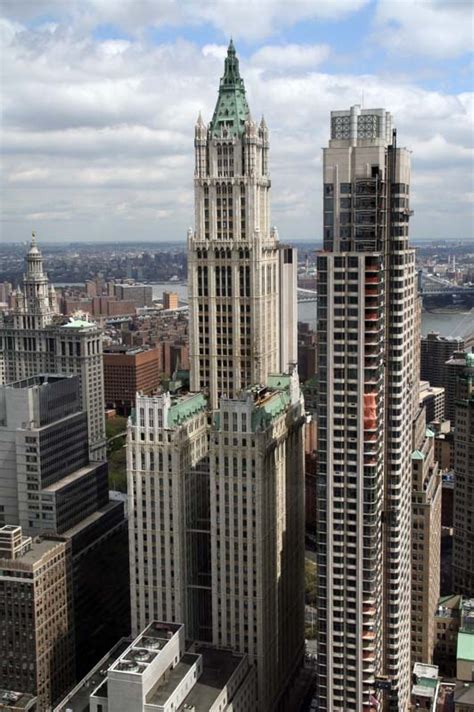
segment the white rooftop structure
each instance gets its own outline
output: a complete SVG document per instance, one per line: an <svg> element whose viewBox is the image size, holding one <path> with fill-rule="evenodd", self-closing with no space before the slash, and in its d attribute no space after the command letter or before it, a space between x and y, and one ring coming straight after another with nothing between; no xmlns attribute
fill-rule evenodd
<svg viewBox="0 0 474 712"><path fill-rule="evenodd" d="M182 624L153 621L132 641L123 641L98 663L95 667L56 708L55 712L149 712L252 712L256 697L255 673L246 656L235 654L230 651L194 645L185 650L185 628Z"/></svg>

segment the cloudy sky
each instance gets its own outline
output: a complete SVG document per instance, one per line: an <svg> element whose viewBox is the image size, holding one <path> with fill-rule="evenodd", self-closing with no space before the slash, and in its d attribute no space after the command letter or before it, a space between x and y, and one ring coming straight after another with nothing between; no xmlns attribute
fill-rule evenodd
<svg viewBox="0 0 474 712"><path fill-rule="evenodd" d="M184 240L187 228L193 223L193 126L200 110L206 122L211 118L229 36L234 36L253 117L265 115L271 139L272 219L284 240L321 238L321 147L327 143L330 109L346 109L355 103L390 109L395 118L399 143L413 150L412 202L415 213L411 230L414 238L473 238L473 113L473 0L237 0L0 0L2 136L2 168L1 240L23 242L34 228L42 241L96 240Z"/></svg>

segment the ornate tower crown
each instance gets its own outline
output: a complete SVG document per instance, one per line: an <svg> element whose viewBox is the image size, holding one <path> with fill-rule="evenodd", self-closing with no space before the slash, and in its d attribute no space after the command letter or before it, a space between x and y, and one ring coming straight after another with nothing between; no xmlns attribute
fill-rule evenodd
<svg viewBox="0 0 474 712"><path fill-rule="evenodd" d="M224 74L220 81L218 100L210 126L211 136L215 138L241 136L244 132L245 122L249 115L249 108L246 100L244 83L239 70L239 63L233 43L231 38L228 48L225 63Z"/></svg>

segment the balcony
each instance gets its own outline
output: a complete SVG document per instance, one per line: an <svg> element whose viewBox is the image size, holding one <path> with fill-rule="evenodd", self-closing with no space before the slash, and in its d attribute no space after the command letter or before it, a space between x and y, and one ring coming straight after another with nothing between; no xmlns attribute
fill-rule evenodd
<svg viewBox="0 0 474 712"><path fill-rule="evenodd" d="M364 603L362 607L362 613L366 616L375 616L377 610L374 605L372 605L368 603Z"/></svg>

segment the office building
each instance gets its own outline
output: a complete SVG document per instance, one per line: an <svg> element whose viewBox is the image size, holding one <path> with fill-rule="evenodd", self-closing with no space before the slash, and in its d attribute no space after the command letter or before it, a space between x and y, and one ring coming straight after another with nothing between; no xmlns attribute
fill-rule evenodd
<svg viewBox="0 0 474 712"><path fill-rule="evenodd" d="M257 666L260 710L272 709L302 662L304 650L304 565L303 404L296 376L270 376L266 387L253 388L232 399L221 399L220 410L209 434L211 446L208 454L207 404L201 393L172 398L167 394L150 398L138 396L134 420L130 419L128 439L128 488L130 500L130 555L132 611L132 631L139 631L148 621L165 613L172 620L186 619L191 637L246 654Z"/></svg>
<svg viewBox="0 0 474 712"><path fill-rule="evenodd" d="M191 638L246 655L256 668L259 712L297 707L295 680L301 668L304 654L304 406L296 370L287 363L284 374L277 374L282 358L296 362L295 274L296 255L293 249L279 246L275 229L270 230L268 208L268 131L263 120L258 127L250 118L234 47L229 45L216 111L208 129L200 117L196 127L196 231L189 234L191 394L174 398L166 393L149 399L140 395L128 427L127 462L130 521L130 558L133 632L137 632L154 619L184 621Z"/></svg>
<svg viewBox="0 0 474 712"><path fill-rule="evenodd" d="M191 390L209 393L211 409L217 409L220 395L232 396L249 385L266 382L268 374L282 370L281 357L296 362L296 342L292 330L296 328L296 296L289 294L295 282L296 252L293 248L280 248L276 231L270 224L269 134L264 118L258 125L251 118L234 46L230 43L226 57L224 75L221 79L217 103L211 123L207 127L200 115L195 128L195 230L188 230L188 271ZM286 278L285 288L279 289ZM289 371L287 362L283 371Z"/></svg>
<svg viewBox="0 0 474 712"><path fill-rule="evenodd" d="M458 379L457 396L455 403L454 460L455 483L454 490L454 531L453 554L453 584L454 592L470 598L474 596L474 535L472 529L474 518L474 499L473 495L474 481L474 354L466 354L464 371Z"/></svg>
<svg viewBox="0 0 474 712"><path fill-rule="evenodd" d="M434 458L434 433L426 425L424 409L420 408L414 427L415 433L414 441L417 446L412 455L412 592L411 612L412 628L411 636L412 650L412 660L431 664L433 660L433 653L436 643L436 630L435 617L439 602L440 590L441 520L442 490L439 468Z"/></svg>
<svg viewBox="0 0 474 712"><path fill-rule="evenodd" d="M455 392L450 389L449 384L453 385L447 362L454 358L459 357L466 347L465 340L460 337L448 337L442 336L437 332L429 332L426 337L422 337L421 342L421 352L420 375L421 379L429 382L432 387L445 387L445 417L452 420L454 418L453 399Z"/></svg>
<svg viewBox="0 0 474 712"><path fill-rule="evenodd" d="M457 638L461 623L462 596L458 595L447 595L440 598L435 615L435 647L433 657L433 662L439 666L440 673L445 677L450 678L456 678L456 660Z"/></svg>
<svg viewBox="0 0 474 712"><path fill-rule="evenodd" d="M156 391L159 386L161 369L159 348L139 347L130 348L120 345L105 348L103 353L105 402L108 407L115 408L121 415L128 415L135 402L136 393L141 392L148 395Z"/></svg>
<svg viewBox="0 0 474 712"><path fill-rule="evenodd" d="M292 375L268 376L266 387L254 387L233 398L222 398L218 418L211 429L209 461L210 466L212 601L213 641L215 645L247 653L257 667L259 710L274 710L302 662L304 651L304 462L303 430L304 407L296 373Z"/></svg>
<svg viewBox="0 0 474 712"><path fill-rule="evenodd" d="M298 322L297 328L298 368L298 373L303 384L310 379L314 379L316 371L316 332L310 328L310 325L304 322Z"/></svg>
<svg viewBox="0 0 474 712"><path fill-rule="evenodd" d="M318 254L318 475L317 486L318 644L317 677L319 710L330 712L375 711L379 702L388 710L407 709L410 701L411 677L410 651L411 585L411 486L412 422L418 405L417 330L419 315L414 252L408 245L410 170L409 151L397 147L390 114L383 109L362 109L356 105L348 111L331 112L331 139L324 153L324 250Z"/></svg>
<svg viewBox="0 0 474 712"><path fill-rule="evenodd" d="M84 666L97 657L121 635L129 632L128 551L127 530L122 503L109 501L107 463L89 461L87 418L81 407L78 377L44 374L0 387L0 514L7 525L21 525L27 535L62 535L70 544L69 551L72 561L76 657L78 673L82 674Z"/></svg>
<svg viewBox="0 0 474 712"><path fill-rule="evenodd" d="M72 597L70 563L66 542L58 537L31 538L24 536L20 526L4 525L0 530L0 687L37 696L37 710L46 710L66 692L74 682L74 626L72 612Z"/></svg>
<svg viewBox="0 0 474 712"><path fill-rule="evenodd" d="M163 291L163 309L168 310L173 310L178 308L179 304L179 297L177 293L173 292Z"/></svg>
<svg viewBox="0 0 474 712"><path fill-rule="evenodd" d="M435 387L425 381L421 381L420 384L419 401L420 405L425 411L426 421L428 424L436 421L440 423L444 421L445 405L445 389L441 387Z"/></svg>
<svg viewBox="0 0 474 712"><path fill-rule="evenodd" d="M27 267L22 289L16 290L13 296L13 308L8 312L0 313L0 359L3 363L2 383L10 383L43 373L78 374L82 408L88 414L88 436L91 460L105 460L105 426L101 331L94 323L78 319L71 319L66 325L57 320L57 310L55 293L43 270L43 259L33 236L26 259Z"/></svg>
<svg viewBox="0 0 474 712"><path fill-rule="evenodd" d="M129 499L129 525L132 631L135 635L153 619L180 621L186 621L190 635L200 640L211 640L209 619L206 633L191 625L188 613L188 582L192 594L191 556L188 551L187 530L190 520L200 517L202 522L195 521L194 529L204 531L198 539L205 539L203 550L210 547L209 516L196 511L201 506L208 512L209 472L205 462L201 462L207 453L207 405L203 394L193 394L173 399L167 393L156 397L137 396L135 413L129 420L127 442L127 488Z"/></svg>
<svg viewBox="0 0 474 712"><path fill-rule="evenodd" d="M457 396L458 384L458 379L463 373L466 366L466 351L455 351L450 359L446 361L445 367L446 371L445 402L445 417L450 420L453 428L454 428L455 413L455 404Z"/></svg>
<svg viewBox="0 0 474 712"><path fill-rule="evenodd" d="M465 347L464 339L460 337L448 337L442 336L437 332L431 332L421 338L421 353L420 378L427 381L433 386L445 387L447 382L446 371L446 362L452 357L455 352L463 351Z"/></svg>
<svg viewBox="0 0 474 712"><path fill-rule="evenodd" d="M87 709L96 712L147 712L154 710L187 710L194 712L250 712L253 708L256 690L254 670L250 667L247 656L192 643L185 645L185 630L182 624L152 621L132 642L123 640L104 657L55 709L54 712L82 712Z"/></svg>
<svg viewBox="0 0 474 712"><path fill-rule="evenodd" d="M151 285L135 284L129 284L126 283L122 284L115 284L114 291L115 289L115 295L118 300L134 303L136 307L151 307L153 304L153 289Z"/></svg>
<svg viewBox="0 0 474 712"><path fill-rule="evenodd" d="M297 251L293 247L282 245L279 250L279 286L278 290L280 307L279 321L280 325L280 355L279 372L284 373L289 373L298 362L297 309Z"/></svg>

